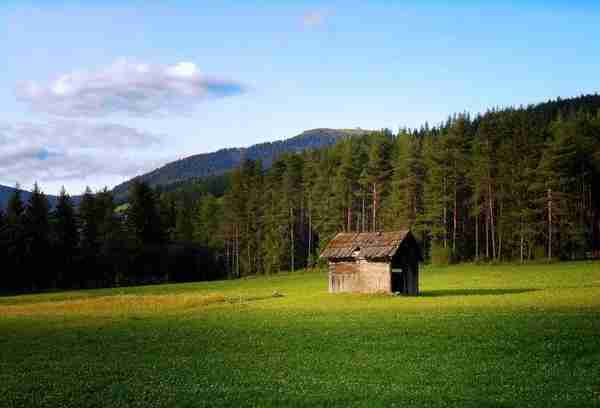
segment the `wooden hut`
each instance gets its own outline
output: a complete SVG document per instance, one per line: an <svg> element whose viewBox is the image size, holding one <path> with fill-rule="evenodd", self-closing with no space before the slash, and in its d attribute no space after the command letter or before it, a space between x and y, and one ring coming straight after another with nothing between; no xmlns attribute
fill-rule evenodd
<svg viewBox="0 0 600 408"><path fill-rule="evenodd" d="M422 259L420 247L410 231L406 231L365 233L339 233L326 247L320 255L321 259L327 259L329 263L329 292L333 293L342 292L352 292L373 293L377 292L398 293L406 295L418 295L419 278L418 264Z"/></svg>

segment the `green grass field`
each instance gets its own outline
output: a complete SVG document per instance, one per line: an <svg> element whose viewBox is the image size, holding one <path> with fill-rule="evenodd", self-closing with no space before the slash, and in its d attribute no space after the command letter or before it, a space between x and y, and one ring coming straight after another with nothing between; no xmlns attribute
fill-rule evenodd
<svg viewBox="0 0 600 408"><path fill-rule="evenodd" d="M407 298L382 295L328 294L325 272L306 272L232 281L54 293L0 298L0 405L20 407L159 406L363 406L580 407L600 407L600 263L582 262L545 265L511 266L460 265L444 268L422 268L421 297ZM283 297L271 296L277 290Z"/></svg>

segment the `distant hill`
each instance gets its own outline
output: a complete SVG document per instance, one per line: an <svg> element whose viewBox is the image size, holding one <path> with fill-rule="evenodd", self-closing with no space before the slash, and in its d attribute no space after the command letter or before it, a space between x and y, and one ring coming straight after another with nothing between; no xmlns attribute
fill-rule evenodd
<svg viewBox="0 0 600 408"><path fill-rule="evenodd" d="M5 209L8 202L10 198L16 190L14 187L0 185L0 208ZM45 194L48 200L51 208L55 206L58 198L57 196ZM21 189L21 197L24 202L28 200L31 195L31 192ZM73 203L76 205L80 202L80 196L72 196Z"/></svg>
<svg viewBox="0 0 600 408"><path fill-rule="evenodd" d="M220 175L236 167L245 159L262 160L264 166L269 167L274 159L282 153L295 152L300 152L308 149L319 148L331 145L344 138L363 135L372 131L360 129L334 129L320 128L305 131L294 137L285 140L258 144L245 148L236 148L222 149L215 152L195 155L169 163L157 169L116 186L113 190L117 199L122 199L126 196L129 186L135 179L146 182L152 186L163 186L191 179Z"/></svg>
<svg viewBox="0 0 600 408"><path fill-rule="evenodd" d="M10 198L16 190L14 187L10 187L2 185L0 185L0 208L5 209L8 202ZM29 191L21 189L21 196L23 201L27 201L31 195ZM51 195L47 195L47 197L51 206L55 205L57 197Z"/></svg>

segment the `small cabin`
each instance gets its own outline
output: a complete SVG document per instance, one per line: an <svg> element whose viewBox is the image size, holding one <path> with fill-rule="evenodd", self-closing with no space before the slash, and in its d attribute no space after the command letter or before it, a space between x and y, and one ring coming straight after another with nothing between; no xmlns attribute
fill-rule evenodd
<svg viewBox="0 0 600 408"><path fill-rule="evenodd" d="M348 292L373 293L382 292L416 296L419 292L419 280L418 263L422 261L421 250L416 240L410 231L362 233L340 233L326 246L319 258L328 260L329 268L329 293Z"/></svg>

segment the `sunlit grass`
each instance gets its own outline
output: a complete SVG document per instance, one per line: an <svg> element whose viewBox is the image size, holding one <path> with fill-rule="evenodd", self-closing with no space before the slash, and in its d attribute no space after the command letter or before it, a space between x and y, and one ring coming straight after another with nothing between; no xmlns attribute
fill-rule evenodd
<svg viewBox="0 0 600 408"><path fill-rule="evenodd" d="M0 298L0 406L308 406L332 405L345 406L600 406L600 262L576 262L546 265L464 265L422 269L421 296L416 298L381 295L328 294L326 274L323 270L228 281L62 292Z"/></svg>
<svg viewBox="0 0 600 408"><path fill-rule="evenodd" d="M202 307L211 304L224 302L228 300L221 294L202 295L189 293L174 295L144 295L120 294L116 295L81 298L70 300L44 301L0 306L0 313L9 316L46 316L73 315L102 316L112 316L144 313L149 314L158 314L178 310Z"/></svg>

